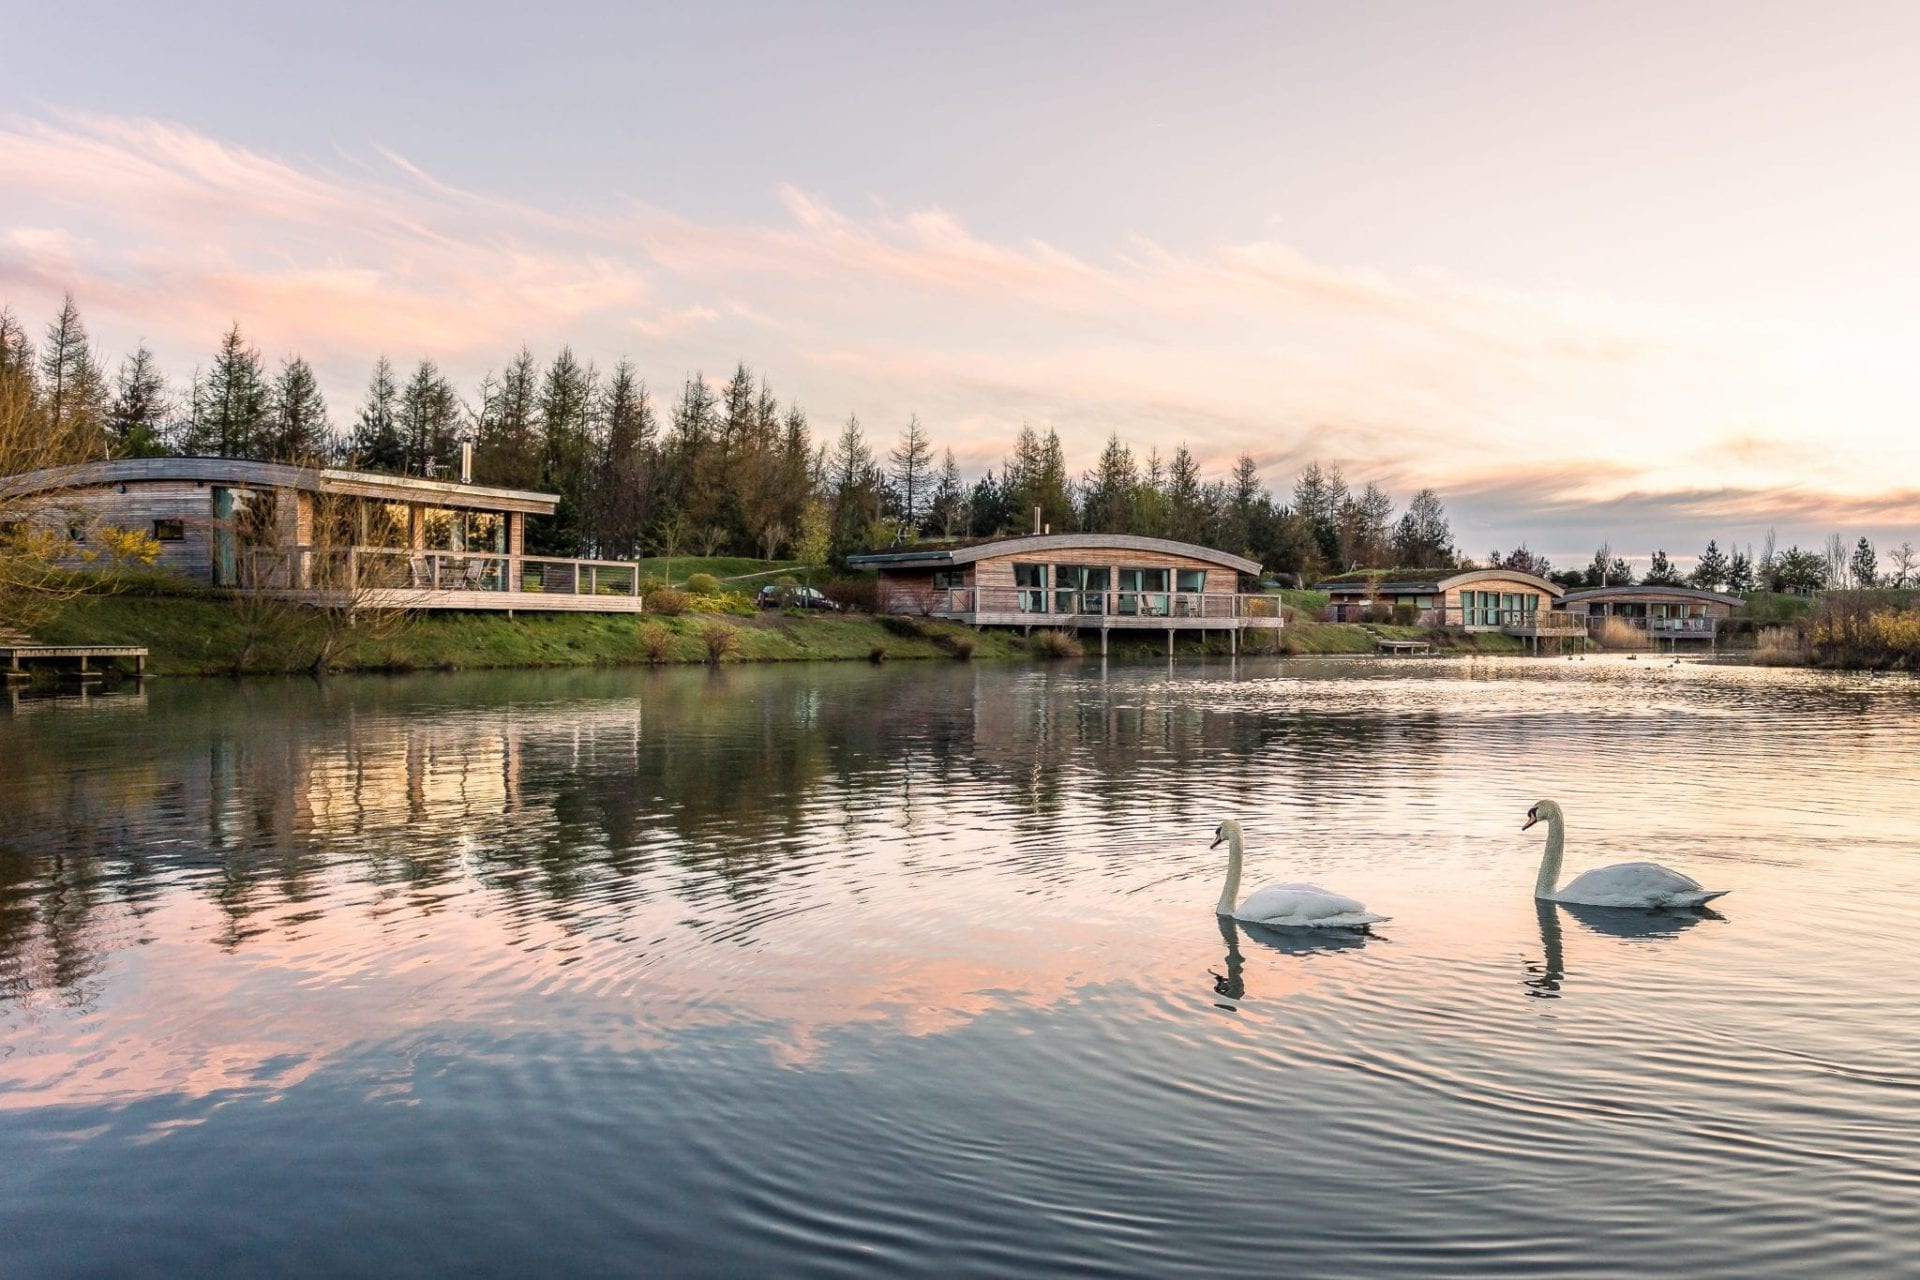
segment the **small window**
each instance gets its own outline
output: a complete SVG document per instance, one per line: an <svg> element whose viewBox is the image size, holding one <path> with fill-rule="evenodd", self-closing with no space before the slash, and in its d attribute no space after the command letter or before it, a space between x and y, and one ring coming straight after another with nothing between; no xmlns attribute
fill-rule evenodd
<svg viewBox="0 0 1920 1280"><path fill-rule="evenodd" d="M933 587L937 590L948 590L965 588L966 584L966 570L938 570L933 573Z"/></svg>
<svg viewBox="0 0 1920 1280"><path fill-rule="evenodd" d="M155 540L161 542L176 542L184 540L184 521L162 519L152 521L152 535Z"/></svg>

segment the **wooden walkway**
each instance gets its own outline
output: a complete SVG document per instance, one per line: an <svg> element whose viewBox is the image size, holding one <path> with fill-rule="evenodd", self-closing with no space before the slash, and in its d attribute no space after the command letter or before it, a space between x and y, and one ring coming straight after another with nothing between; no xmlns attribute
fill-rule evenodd
<svg viewBox="0 0 1920 1280"><path fill-rule="evenodd" d="M1424 640L1406 639L1396 639L1375 635L1374 640L1377 652L1392 656L1423 655L1430 653L1430 643Z"/></svg>
<svg viewBox="0 0 1920 1280"><path fill-rule="evenodd" d="M0 631L0 662L4 662L4 675L7 680L26 677L28 665L77 663L79 674L95 674L93 662L129 659L134 662L137 674L144 676L148 651L145 647L108 645L57 645L41 644L17 632Z"/></svg>

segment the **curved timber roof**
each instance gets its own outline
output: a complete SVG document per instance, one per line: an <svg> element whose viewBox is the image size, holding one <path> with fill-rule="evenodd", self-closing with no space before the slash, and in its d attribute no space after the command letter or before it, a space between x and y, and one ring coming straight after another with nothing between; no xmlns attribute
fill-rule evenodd
<svg viewBox="0 0 1920 1280"><path fill-rule="evenodd" d="M371 472L210 457L166 457L83 463L0 477L0 495L17 498L69 490L145 482L191 482L336 493L394 501L407 501L471 508L550 515L558 503L558 495Z"/></svg>
<svg viewBox="0 0 1920 1280"><path fill-rule="evenodd" d="M1557 599L1566 595L1563 588L1541 577L1521 571L1501 569L1479 569L1451 573L1420 580L1372 582L1368 580L1352 578L1316 583L1312 589L1342 595L1441 593L1451 589L1489 581L1520 582Z"/></svg>
<svg viewBox="0 0 1920 1280"><path fill-rule="evenodd" d="M1157 538L1117 534L1084 533L1080 534L1042 534L1000 539L962 547L868 554L848 557L849 565L880 569L943 568L1014 555L1042 556L1056 551L1089 549L1149 552L1198 560L1254 576L1262 570L1258 561L1197 545Z"/></svg>
<svg viewBox="0 0 1920 1280"><path fill-rule="evenodd" d="M1565 602L1648 600L1655 601L1667 600L1725 604L1736 608L1746 603L1742 597L1698 588L1655 585L1636 585L1584 589L1568 592L1564 598Z"/></svg>

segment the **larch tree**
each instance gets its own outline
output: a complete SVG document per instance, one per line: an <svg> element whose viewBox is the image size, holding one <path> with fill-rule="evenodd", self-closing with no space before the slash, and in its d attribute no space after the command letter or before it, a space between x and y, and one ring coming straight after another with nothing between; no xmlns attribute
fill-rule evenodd
<svg viewBox="0 0 1920 1280"><path fill-rule="evenodd" d="M890 452L893 490L904 528L911 534L918 534L928 503L932 453L929 439L916 414L911 416L902 432L898 443Z"/></svg>
<svg viewBox="0 0 1920 1280"><path fill-rule="evenodd" d="M72 294L67 293L59 316L47 326L41 357L40 387L45 428L62 442L63 451L77 458L103 459L107 453L105 423L108 391Z"/></svg>

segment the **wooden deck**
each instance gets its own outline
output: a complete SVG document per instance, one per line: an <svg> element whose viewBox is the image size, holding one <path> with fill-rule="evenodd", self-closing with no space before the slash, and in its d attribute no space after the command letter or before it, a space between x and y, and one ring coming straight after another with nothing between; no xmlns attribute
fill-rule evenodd
<svg viewBox="0 0 1920 1280"><path fill-rule="evenodd" d="M49 665L74 661L80 674L91 674L96 670L91 664L97 660L111 661L129 659L134 662L138 674L144 675L148 651L145 647L104 645L55 645L32 643L0 642L0 660L5 662L4 672L8 679L24 678L30 665Z"/></svg>
<svg viewBox="0 0 1920 1280"><path fill-rule="evenodd" d="M1377 652L1391 656L1413 656L1429 654L1431 649L1430 643L1424 640L1391 638L1375 635L1374 640Z"/></svg>

